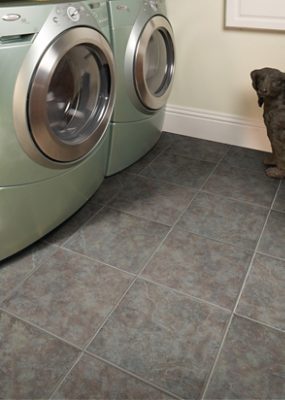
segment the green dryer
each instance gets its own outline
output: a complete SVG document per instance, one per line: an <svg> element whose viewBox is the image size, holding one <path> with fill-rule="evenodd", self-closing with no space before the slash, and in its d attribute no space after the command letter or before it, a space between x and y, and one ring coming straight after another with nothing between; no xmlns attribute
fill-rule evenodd
<svg viewBox="0 0 285 400"><path fill-rule="evenodd" d="M114 102L115 75L113 54L109 41L110 31L106 1L42 1L2 2L0 8L0 220L0 261L37 240L61 223L82 206L100 185L106 172L110 140L110 123Z"/></svg>
<svg viewBox="0 0 285 400"><path fill-rule="evenodd" d="M170 91L173 80L175 57L173 31L170 23L166 16L166 9L165 0L108 0L111 34L111 40L115 61L117 79L115 107L111 122L111 143L107 174L111 175L127 167L136 161L151 149L155 144L160 136L164 118L164 110Z"/></svg>

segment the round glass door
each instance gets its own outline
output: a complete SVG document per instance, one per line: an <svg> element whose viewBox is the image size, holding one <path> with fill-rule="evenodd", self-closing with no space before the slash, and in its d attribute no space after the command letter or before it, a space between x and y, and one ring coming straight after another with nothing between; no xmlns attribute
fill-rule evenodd
<svg viewBox="0 0 285 400"><path fill-rule="evenodd" d="M61 59L51 79L48 89L46 99L48 123L55 136L62 142L71 143L75 144L85 140L93 132L88 127L88 123L98 123L100 118L94 120L94 112L105 108L104 102L105 98L99 95L102 83L102 79L98 63L92 52L87 46L80 45L73 48Z"/></svg>
<svg viewBox="0 0 285 400"><path fill-rule="evenodd" d="M101 34L91 28L77 27L67 31L57 38L44 54L34 74L30 87L27 111L31 135L35 144L43 155L52 160L59 162L72 162L82 158L90 152L103 136L110 120L114 99L114 69L112 53L108 43Z"/></svg>
<svg viewBox="0 0 285 400"><path fill-rule="evenodd" d="M168 97L173 79L174 69L174 46L172 29L168 21L164 18L160 16L155 16L146 25L142 33L137 46L134 65L135 83L137 93L141 101L147 108L155 110L164 106Z"/></svg>

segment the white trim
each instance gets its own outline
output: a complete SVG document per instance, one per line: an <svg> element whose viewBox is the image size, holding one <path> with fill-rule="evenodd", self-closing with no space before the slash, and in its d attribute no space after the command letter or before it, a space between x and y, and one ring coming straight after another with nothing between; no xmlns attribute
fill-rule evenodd
<svg viewBox="0 0 285 400"><path fill-rule="evenodd" d="M172 105L167 105L163 129L165 131L203 139L260 150L265 151L271 151L271 149L264 125L258 121L243 118L232 115L211 111Z"/></svg>
<svg viewBox="0 0 285 400"><path fill-rule="evenodd" d="M253 28L260 29L281 30L285 30L285 4L284 0L226 0L226 22L225 20L226 27Z"/></svg>

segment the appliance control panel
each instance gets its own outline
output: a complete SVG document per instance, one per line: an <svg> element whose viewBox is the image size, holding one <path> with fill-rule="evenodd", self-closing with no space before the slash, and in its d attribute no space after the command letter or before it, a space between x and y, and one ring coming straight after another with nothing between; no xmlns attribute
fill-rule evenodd
<svg viewBox="0 0 285 400"><path fill-rule="evenodd" d="M46 4L34 6L28 6L18 7L14 6L8 7L0 7L0 38L7 37L12 39L22 35L29 35L29 39L44 29L48 31L51 29L54 34L59 33L64 30L80 24L97 28L101 28L104 33L109 33L109 26L108 13L106 1L100 0L84 0L86 1L69 2L56 4Z"/></svg>
<svg viewBox="0 0 285 400"><path fill-rule="evenodd" d="M85 23L90 17L94 17L99 25L103 27L108 25L108 20L107 7L105 1L93 0L82 3L71 3L67 5L62 5L58 6L56 10L56 14L53 19L54 22L59 24L67 20L72 24L73 23L75 24L79 22Z"/></svg>
<svg viewBox="0 0 285 400"><path fill-rule="evenodd" d="M80 3L72 3L72 5L60 5L56 7L55 14L53 18L54 23L60 24L64 22L75 23L79 22L81 18L84 13L84 9L81 5Z"/></svg>

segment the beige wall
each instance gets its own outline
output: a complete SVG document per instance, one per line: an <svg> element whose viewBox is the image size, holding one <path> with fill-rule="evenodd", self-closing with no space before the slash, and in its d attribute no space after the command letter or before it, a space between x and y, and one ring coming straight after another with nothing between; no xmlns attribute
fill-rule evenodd
<svg viewBox="0 0 285 400"><path fill-rule="evenodd" d="M195 108L261 120L261 111L256 104L256 96L251 86L249 74L252 69L268 66L275 67L285 71L285 33L279 32L240 30L230 30L224 28L224 0L167 0L168 15L174 29L176 39L177 57L176 75L172 93L168 104L184 107Z"/></svg>

